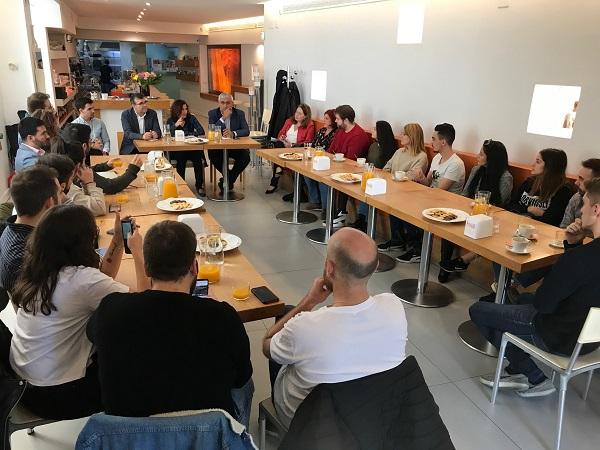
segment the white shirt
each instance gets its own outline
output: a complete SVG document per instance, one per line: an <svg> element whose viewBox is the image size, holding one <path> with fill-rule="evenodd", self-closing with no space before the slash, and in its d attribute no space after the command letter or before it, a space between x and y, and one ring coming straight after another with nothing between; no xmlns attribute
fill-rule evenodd
<svg viewBox="0 0 600 450"><path fill-rule="evenodd" d="M441 179L444 178L453 181L448 191L461 195L465 179L465 168L464 163L460 157L453 152L452 156L442 163L440 163L442 155L438 154L433 158L429 172L433 174L431 187L437 188Z"/></svg>
<svg viewBox="0 0 600 450"><path fill-rule="evenodd" d="M298 406L316 385L323 383L336 383L355 379L394 368L405 359L405 348L407 337L407 322L402 304L394 294L385 293L370 297L360 305L339 307L324 307L312 312L302 312L288 321L282 330L272 337L270 345L271 358L279 364L284 364L276 379L274 387L274 404L279 417L288 427Z"/></svg>
<svg viewBox="0 0 600 450"><path fill-rule="evenodd" d="M144 122L145 114L142 116L138 116L140 115L136 114L139 126L140 134L144 134L145 133Z"/></svg>
<svg viewBox="0 0 600 450"><path fill-rule="evenodd" d="M92 344L86 337L86 327L88 320L105 296L114 292L129 292L129 287L115 281L95 268L79 266L70 266L62 269L59 273L57 284L52 297L52 302L56 308L50 315L44 315L38 310L36 314L26 313L21 307L17 313L16 324L10 348L10 363L16 374L36 386L53 386L84 378L92 350Z"/></svg>
<svg viewBox="0 0 600 450"><path fill-rule="evenodd" d="M297 142L298 129L296 125L292 125L288 130L286 134L286 140L292 144L296 144Z"/></svg>

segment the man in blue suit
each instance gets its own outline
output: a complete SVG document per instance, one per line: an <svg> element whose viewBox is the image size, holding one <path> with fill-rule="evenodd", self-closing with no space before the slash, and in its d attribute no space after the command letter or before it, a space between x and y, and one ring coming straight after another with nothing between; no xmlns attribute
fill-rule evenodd
<svg viewBox="0 0 600 450"><path fill-rule="evenodd" d="M141 94L136 93L131 96L131 108L123 111L121 115L121 121L124 133L120 151L121 154L127 154L138 153L133 141L139 139L147 140L158 139L162 137L161 127L156 112L148 107L148 100Z"/></svg>
<svg viewBox="0 0 600 450"><path fill-rule="evenodd" d="M221 93L218 99L219 107L209 111L208 114L209 124L215 124L220 126L224 137L236 139L234 138L249 136L249 128L243 112L233 107L233 99L230 93ZM250 162L249 149L242 149L228 152L228 157L233 158L235 162L232 169L228 172L229 188L232 191L234 183ZM223 153L220 151L208 151L209 159L219 172L222 174L223 160ZM219 188L223 192L223 177L219 182Z"/></svg>
<svg viewBox="0 0 600 450"><path fill-rule="evenodd" d="M29 117L25 117L19 122L18 131L22 140L17 151L15 161L15 171L19 172L28 167L35 165L37 160L46 152L41 148L48 144L49 136L43 121L37 118Z"/></svg>

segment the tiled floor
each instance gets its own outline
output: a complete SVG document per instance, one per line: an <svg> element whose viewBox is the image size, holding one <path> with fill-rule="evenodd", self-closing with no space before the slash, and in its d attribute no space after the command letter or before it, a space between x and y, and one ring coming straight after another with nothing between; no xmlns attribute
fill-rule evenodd
<svg viewBox="0 0 600 450"><path fill-rule="evenodd" d="M408 353L416 356L457 449L464 450L548 449L554 446L557 395L536 399L522 399L513 393L501 393L495 406L489 404L489 390L477 381L477 376L493 372L496 360L479 354L465 347L457 337L457 326L468 317L467 310L472 301L484 293L479 287L460 279L447 284L456 294L456 301L445 308L429 309L406 306L409 329ZM255 170L248 170L245 191L246 199L240 202L226 204L207 201L207 208L227 230L243 238L243 252L264 276L274 291L288 303L297 303L315 277L321 273L326 247L306 241L305 232L319 224L297 226L282 224L274 218L276 213L289 209L292 204L281 202L281 192L268 196L264 195L269 169L264 169L262 179ZM600 420L600 379L595 377L587 402L580 398L585 380L575 379L567 396L563 449L596 449L600 446L596 428ZM48 450L73 448L77 435L86 420L77 420L39 427L34 436L27 436L23 430L13 435L13 448L20 450ZM261 341L270 320L246 324L251 343L256 391L250 431L257 438L257 404L270 395L267 364L261 352ZM399 264L393 271L374 275L369 284L372 293L388 291L391 284L398 279L417 276L417 265ZM10 312L6 310L1 317L11 322ZM269 448L275 448L277 443L269 441Z"/></svg>

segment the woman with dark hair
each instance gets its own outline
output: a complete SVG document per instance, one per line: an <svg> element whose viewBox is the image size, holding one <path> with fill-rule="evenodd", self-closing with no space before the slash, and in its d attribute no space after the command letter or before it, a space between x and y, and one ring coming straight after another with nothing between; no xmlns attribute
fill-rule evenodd
<svg viewBox="0 0 600 450"><path fill-rule="evenodd" d="M170 116L167 122L171 135L174 136L176 130L183 130L186 136L200 136L206 134L202 126L194 115L190 113L188 103L181 99L177 99L171 104ZM200 196L204 197L206 194L204 186L204 175L205 159L203 150L196 150L194 151L184 151L172 152L170 157L176 160L176 168L179 175L185 180L185 172L187 161L190 160L193 165L195 177L195 186Z"/></svg>
<svg viewBox="0 0 600 450"><path fill-rule="evenodd" d="M22 400L30 410L41 417L60 420L84 417L102 410L96 362L92 355L92 345L85 334L87 321L105 296L114 292L128 292L130 288L113 280L119 270L124 246L119 214L115 215L113 238L102 261L96 252L99 232L92 214L87 208L77 205L61 205L50 209L30 236L26 250L22 271L13 291L12 301L18 306L15 330L12 339L9 359L14 372L29 383ZM136 269L143 269L143 260L141 256L142 239L138 231L127 238L135 260L138 288L145 288L148 279Z"/></svg>
<svg viewBox="0 0 600 450"><path fill-rule="evenodd" d="M386 121L377 121L375 128L376 135L374 141L369 148L366 162L373 163L376 168L382 169L392 157L397 149L396 139L393 133L391 125Z"/></svg>
<svg viewBox="0 0 600 450"><path fill-rule="evenodd" d="M483 144L478 156L478 164L472 168L464 188L462 195L473 199L478 191L490 191L490 204L503 208L510 201L513 184L513 178L508 169L508 157L506 148L502 142L488 139ZM437 279L441 282L446 282L449 273L466 271L469 265L478 255L472 252L466 253L452 260L455 245L448 241L442 240L440 271Z"/></svg>
<svg viewBox="0 0 600 450"><path fill-rule="evenodd" d="M283 148L302 147L305 143L312 142L315 135L315 128L311 116L311 109L307 104L301 103L298 106L293 116L287 119L282 128L278 134L278 140L275 144L275 147ZM273 164L273 175L271 179L270 184L265 193L270 194L276 191L281 173L280 166Z"/></svg>

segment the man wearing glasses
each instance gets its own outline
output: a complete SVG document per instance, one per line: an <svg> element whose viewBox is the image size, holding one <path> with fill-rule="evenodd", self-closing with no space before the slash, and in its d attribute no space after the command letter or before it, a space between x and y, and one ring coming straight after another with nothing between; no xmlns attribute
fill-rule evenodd
<svg viewBox="0 0 600 450"><path fill-rule="evenodd" d="M146 99L143 95L136 93L131 96L131 100L132 108L123 111L121 115L121 121L124 134L120 150L120 154L127 154L138 153L133 141L137 139L149 140L162 138L161 129L156 112L148 107L148 103Z"/></svg>

